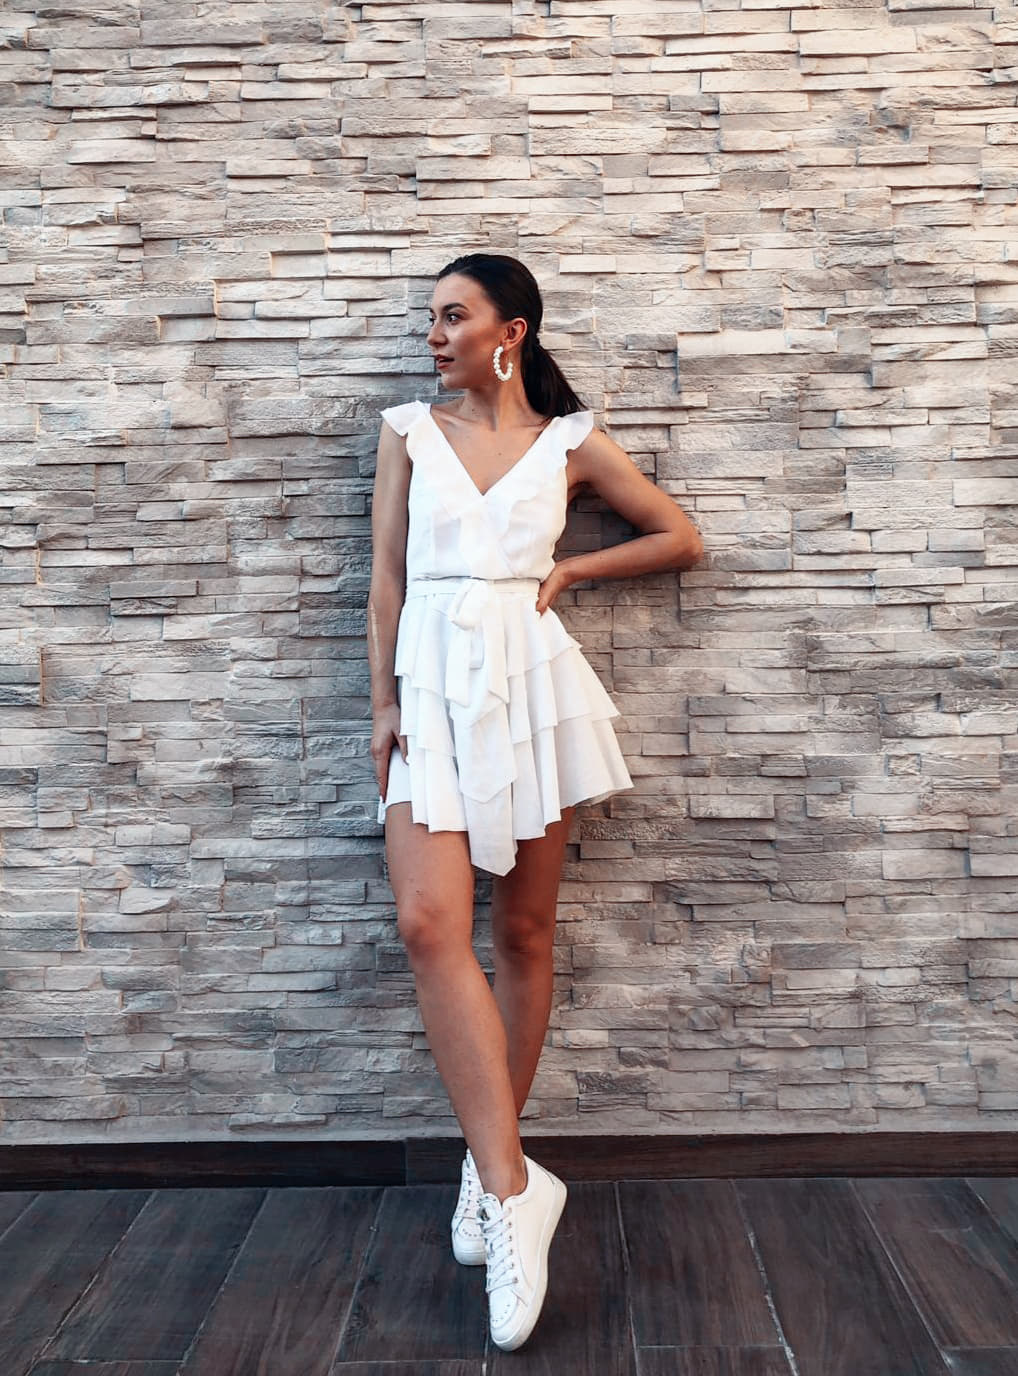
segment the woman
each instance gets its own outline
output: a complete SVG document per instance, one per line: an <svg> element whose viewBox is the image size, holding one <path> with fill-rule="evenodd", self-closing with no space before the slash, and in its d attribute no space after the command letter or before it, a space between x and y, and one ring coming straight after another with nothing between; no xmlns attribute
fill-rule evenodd
<svg viewBox="0 0 1018 1376"><path fill-rule="evenodd" d="M371 750L377 775L390 880L429 1044L468 1146L452 1228L453 1254L465 1264L485 1264L491 1338L506 1350L521 1346L537 1322L546 1289L548 1249L565 1201L565 1184L522 1152L518 1126L545 1038L552 996L552 950L560 870L574 806L632 786L610 720L619 713L551 606L563 588L594 577L616 578L694 564L703 551L698 531L673 500L642 475L623 450L599 430L538 338L543 308L537 283L525 265L507 255L469 254L446 265L435 280L427 341L445 388L462 390L459 402L436 409L418 400L383 410L373 502L373 563L367 618L373 717ZM643 534L624 544L553 561L569 498L581 487L594 490ZM492 873L493 991L472 950L474 866Z"/></svg>

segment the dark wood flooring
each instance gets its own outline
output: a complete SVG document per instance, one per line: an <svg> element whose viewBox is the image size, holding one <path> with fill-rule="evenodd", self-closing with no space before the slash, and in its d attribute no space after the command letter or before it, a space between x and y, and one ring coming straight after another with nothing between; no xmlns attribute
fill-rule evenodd
<svg viewBox="0 0 1018 1376"><path fill-rule="evenodd" d="M551 1249L548 1296L536 1330L517 1352L503 1353L488 1340L483 1267L461 1268L451 1255L448 1226L458 1188L454 1184L45 1190L0 1192L0 1373L5 1376L501 1376L506 1372L580 1376L1018 1376L1018 1177L830 1177L569 1181L569 1198Z"/></svg>

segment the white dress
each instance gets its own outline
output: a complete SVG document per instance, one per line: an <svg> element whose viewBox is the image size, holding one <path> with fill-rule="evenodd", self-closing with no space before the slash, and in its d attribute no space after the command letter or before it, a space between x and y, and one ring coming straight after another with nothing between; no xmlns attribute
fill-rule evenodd
<svg viewBox="0 0 1018 1376"><path fill-rule="evenodd" d="M513 467L482 495L424 402L414 401L381 410L381 415L406 441L411 465L405 599L398 622L394 667L398 682L402 732L407 738L408 761L393 751L386 797L379 800L378 819L397 801L410 801L412 819L435 831L467 831L472 864L494 874L506 874L514 866L518 839L540 837L566 806L600 799L633 786L610 720L620 714L553 608L538 614L535 606L540 582L553 569L553 548L565 525L567 500L566 451L579 445L594 426L590 410L554 417Z"/></svg>

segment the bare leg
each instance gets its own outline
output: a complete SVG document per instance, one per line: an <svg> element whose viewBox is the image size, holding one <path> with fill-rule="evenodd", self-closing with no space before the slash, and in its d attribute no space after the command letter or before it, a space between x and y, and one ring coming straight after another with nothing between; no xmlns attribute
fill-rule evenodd
<svg viewBox="0 0 1018 1376"><path fill-rule="evenodd" d="M507 875L494 878L492 893L492 925L495 959L494 993L507 1034L509 1071L517 1114L523 1112L545 1039L553 991L553 946L557 898L564 852L574 808L565 808L561 821L551 824L543 837L519 842L516 866Z"/></svg>
<svg viewBox="0 0 1018 1376"><path fill-rule="evenodd" d="M435 832L411 821L409 803L391 805L386 812L386 841L390 880L396 900L399 929L414 972L418 1001L432 1054L476 1164L483 1188L502 1199L525 1189L526 1173L509 1070L506 1032L496 1001L472 948L474 874L465 832Z"/></svg>

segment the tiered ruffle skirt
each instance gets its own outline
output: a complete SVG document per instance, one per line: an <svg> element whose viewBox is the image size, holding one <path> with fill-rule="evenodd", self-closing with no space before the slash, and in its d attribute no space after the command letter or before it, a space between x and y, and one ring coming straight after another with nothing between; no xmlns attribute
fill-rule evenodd
<svg viewBox="0 0 1018 1376"><path fill-rule="evenodd" d="M518 840L541 836L566 806L603 798L632 785L611 721L620 714L578 646L551 608L541 615L535 608L539 580L415 579L408 588L397 632L395 670L400 686L401 732L407 737L411 817L434 831L467 831L472 863L494 874L505 874L514 866ZM379 805L379 821L394 798L391 792Z"/></svg>

